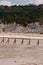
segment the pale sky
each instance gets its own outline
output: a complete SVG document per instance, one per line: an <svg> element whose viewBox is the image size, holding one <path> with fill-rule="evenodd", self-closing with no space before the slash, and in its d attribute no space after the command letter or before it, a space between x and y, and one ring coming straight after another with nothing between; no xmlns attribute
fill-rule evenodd
<svg viewBox="0 0 43 65"><path fill-rule="evenodd" d="M25 5L30 4L34 4L38 5L39 4L43 4L43 0L0 0L0 5L6 5L10 6L13 5Z"/></svg>

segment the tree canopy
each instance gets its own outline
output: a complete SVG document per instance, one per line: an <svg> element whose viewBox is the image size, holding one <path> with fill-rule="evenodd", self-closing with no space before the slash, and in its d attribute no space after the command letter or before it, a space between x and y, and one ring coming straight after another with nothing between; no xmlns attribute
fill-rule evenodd
<svg viewBox="0 0 43 65"><path fill-rule="evenodd" d="M7 6L0 6L0 22L1 20L0 24L1 22L4 23L13 23L14 22L19 23L25 25L29 23L32 23L33 21L33 23L37 21L41 23L43 23L43 4L37 5L39 6L32 4L28 4L30 5L26 5L22 6L24 5L20 6L21 5L18 6L14 5L9 7Z"/></svg>

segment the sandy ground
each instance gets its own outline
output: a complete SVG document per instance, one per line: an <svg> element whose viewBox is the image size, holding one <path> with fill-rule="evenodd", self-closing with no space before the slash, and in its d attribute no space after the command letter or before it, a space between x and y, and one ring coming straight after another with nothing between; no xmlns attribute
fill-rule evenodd
<svg viewBox="0 0 43 65"><path fill-rule="evenodd" d="M0 43L0 65L43 65L43 40L40 40L40 43L42 43L38 46L36 46L37 40L31 40L31 44L29 46L28 44L28 40L26 41L25 39L23 44L20 44L21 40L17 40L16 43L13 43L14 40L13 39L9 41L11 42L9 43L5 43L6 41L4 43ZM0 40L1 40L1 39L0 38Z"/></svg>
<svg viewBox="0 0 43 65"><path fill-rule="evenodd" d="M16 43L14 43L14 39L10 39L10 42L9 43L8 42L6 43L6 42L8 38L5 38L4 42L1 43L2 40L2 38L0 38L0 65L43 65L43 40L41 40L39 41L39 45L37 46L37 42L38 40L36 39L36 40L32 40L30 41L30 45L28 44L29 40L24 40L23 44L20 43L22 42L22 39L16 39ZM5 35L5 33L1 33L0 36L2 36L5 35L6 36L8 35L9 36L9 33L8 34L6 33L7 35ZM14 34L12 35L11 33L10 36L12 36L13 37L13 35L15 36ZM19 35L17 34L19 36L20 35L22 36L22 34L19 34ZM25 37L28 36L26 33ZM40 35L38 35L38 37L40 37ZM42 38L43 38L43 36L41 35ZM31 36L31 34L28 35ZM32 36L34 37L34 34ZM36 38L37 36L35 35ZM24 35L24 34L23 34Z"/></svg>

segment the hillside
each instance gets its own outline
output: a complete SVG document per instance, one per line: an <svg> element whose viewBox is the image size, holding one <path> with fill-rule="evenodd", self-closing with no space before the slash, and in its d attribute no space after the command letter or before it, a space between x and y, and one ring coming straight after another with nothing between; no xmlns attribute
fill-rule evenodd
<svg viewBox="0 0 43 65"><path fill-rule="evenodd" d="M19 6L21 5L17 6L16 5L12 6L8 7L9 6L0 6L0 23L3 23L1 22L6 23L13 23L14 22L22 24L26 26L28 23L33 23L37 21L42 24L43 24L43 4L41 4L37 6L38 5L28 4L30 5Z"/></svg>

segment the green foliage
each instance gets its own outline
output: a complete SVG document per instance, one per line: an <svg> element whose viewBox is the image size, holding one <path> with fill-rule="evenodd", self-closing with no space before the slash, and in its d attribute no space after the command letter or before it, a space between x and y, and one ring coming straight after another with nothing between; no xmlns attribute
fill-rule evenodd
<svg viewBox="0 0 43 65"><path fill-rule="evenodd" d="M25 25L29 23L38 21L42 23L43 21L41 20L41 16L43 20L43 4L38 5L38 6L31 4L29 5L19 6L21 5L17 6L16 5L14 6L9 7L7 6L0 6L0 18L1 22L6 23L12 23L16 21L18 23Z"/></svg>

